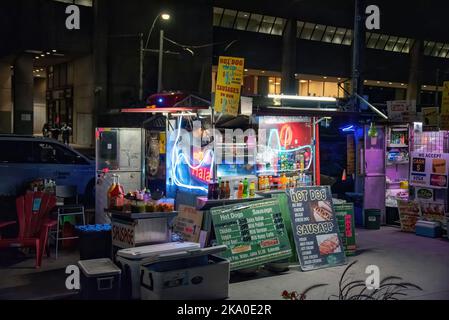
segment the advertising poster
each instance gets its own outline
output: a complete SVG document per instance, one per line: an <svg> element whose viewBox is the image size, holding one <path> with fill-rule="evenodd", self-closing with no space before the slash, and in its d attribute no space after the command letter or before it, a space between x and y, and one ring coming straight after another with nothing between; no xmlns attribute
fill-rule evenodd
<svg viewBox="0 0 449 320"><path fill-rule="evenodd" d="M443 224L445 224L445 208L444 203L428 202L420 202L421 212L424 219L431 221L437 221Z"/></svg>
<svg viewBox="0 0 449 320"><path fill-rule="evenodd" d="M445 153L436 153L414 152L411 155L410 185L420 187L425 187L439 189L444 189L448 187L448 170L449 154Z"/></svg>
<svg viewBox="0 0 449 320"><path fill-rule="evenodd" d="M346 258L332 201L331 191L329 186L316 186L312 187L305 187L290 189L287 191L296 246L296 249L302 270L305 271L341 265L346 263Z"/></svg>
<svg viewBox="0 0 449 320"><path fill-rule="evenodd" d="M354 255L356 251L355 227L354 216L354 207L353 203L346 203L342 204L334 204L335 212L337 220L339 227L340 233L345 251L346 256Z"/></svg>
<svg viewBox="0 0 449 320"><path fill-rule="evenodd" d="M219 60L215 92L215 99L214 104L215 112L228 114L233 116L237 116L239 107L241 88L243 82L244 62L243 58L219 56Z"/></svg>
<svg viewBox="0 0 449 320"><path fill-rule="evenodd" d="M399 213L401 230L405 232L410 232L414 233L415 231L416 222L418 221L421 216L421 212L420 203L416 201L397 200Z"/></svg>
<svg viewBox="0 0 449 320"><path fill-rule="evenodd" d="M203 217L203 212L197 210L193 207L185 205L179 205L178 210L178 215L175 219L173 231L178 234L182 235L184 241L195 242L199 241Z"/></svg>
<svg viewBox="0 0 449 320"><path fill-rule="evenodd" d="M439 125L439 108L437 107L423 107L422 109L423 125L423 131L438 131Z"/></svg>
<svg viewBox="0 0 449 320"><path fill-rule="evenodd" d="M429 201L433 201L434 197L434 190L430 188L415 188L415 198L419 200L420 201L428 202Z"/></svg>
<svg viewBox="0 0 449 320"><path fill-rule="evenodd" d="M217 243L227 245L228 248L222 256L230 261L230 269L235 270L259 266L267 263L291 257L292 253L284 221L282 217L281 209L277 199L267 199L246 203L216 207L210 210L216 236Z"/></svg>
<svg viewBox="0 0 449 320"><path fill-rule="evenodd" d="M391 121L401 121L406 122L413 121L416 116L416 100L409 101L405 100L396 100L394 101L387 101L387 108L388 116Z"/></svg>

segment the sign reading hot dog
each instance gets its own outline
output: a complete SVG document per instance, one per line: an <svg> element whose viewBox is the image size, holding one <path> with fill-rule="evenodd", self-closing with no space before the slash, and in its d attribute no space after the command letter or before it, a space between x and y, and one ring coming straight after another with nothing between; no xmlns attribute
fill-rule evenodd
<svg viewBox="0 0 449 320"><path fill-rule="evenodd" d="M436 189L444 189L448 187L448 172L449 154L445 153L412 152L411 157L410 185L421 187L428 187Z"/></svg>
<svg viewBox="0 0 449 320"><path fill-rule="evenodd" d="M287 193L290 207L291 219L296 247L297 252L302 270L305 271L345 264L346 260L342 241L339 232L339 227L336 218L329 186L315 186L313 187L302 187L287 190Z"/></svg>

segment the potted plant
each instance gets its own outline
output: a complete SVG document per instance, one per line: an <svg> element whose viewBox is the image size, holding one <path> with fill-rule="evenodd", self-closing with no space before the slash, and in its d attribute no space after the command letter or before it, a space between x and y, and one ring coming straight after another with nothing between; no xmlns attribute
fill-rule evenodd
<svg viewBox="0 0 449 320"><path fill-rule="evenodd" d="M374 123L375 122L371 122L370 127L368 131L368 135L371 139L371 145L376 145L377 143L378 132L376 127Z"/></svg>

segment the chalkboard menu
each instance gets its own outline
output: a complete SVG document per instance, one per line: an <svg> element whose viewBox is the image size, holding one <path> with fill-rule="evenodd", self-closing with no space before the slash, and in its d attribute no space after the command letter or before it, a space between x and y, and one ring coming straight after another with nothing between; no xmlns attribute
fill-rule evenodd
<svg viewBox="0 0 449 320"><path fill-rule="evenodd" d="M227 245L228 248L222 256L230 260L230 266L231 270L235 270L257 266L270 262L290 257L292 253L280 207L277 199L266 199L263 200L218 207L213 208L210 210L215 231L217 243Z"/></svg>
<svg viewBox="0 0 449 320"><path fill-rule="evenodd" d="M341 238L339 234L339 228L333 207L332 198L329 186L315 186L311 187L302 187L287 190L296 245L297 252L300 262L302 271L306 271L345 264L346 260Z"/></svg>

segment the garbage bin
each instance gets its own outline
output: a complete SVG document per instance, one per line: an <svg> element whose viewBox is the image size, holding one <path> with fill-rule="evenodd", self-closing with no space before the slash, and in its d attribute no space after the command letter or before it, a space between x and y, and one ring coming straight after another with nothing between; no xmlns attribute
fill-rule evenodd
<svg viewBox="0 0 449 320"><path fill-rule="evenodd" d="M380 224L381 210L379 209L365 209L365 228L368 229L380 229Z"/></svg>
<svg viewBox="0 0 449 320"><path fill-rule="evenodd" d="M109 259L103 258L101 259L83 260L77 262L81 270L80 285L81 289L80 294L81 299L86 300L120 300L121 274L121 270Z"/></svg>
<svg viewBox="0 0 449 320"><path fill-rule="evenodd" d="M104 258L112 258L112 246L111 225L107 224L98 224L96 225L87 225L77 226L76 229L78 233L79 238L79 242L80 260L86 260Z"/></svg>

